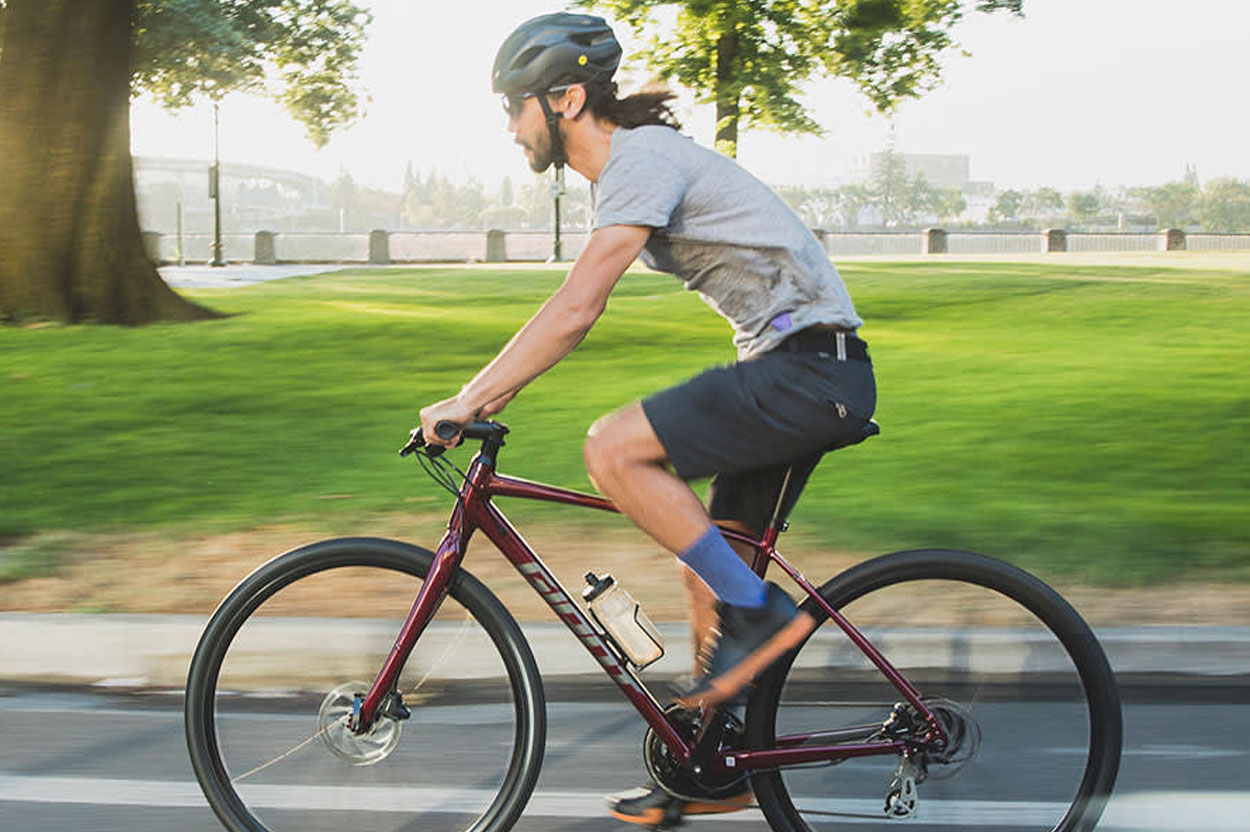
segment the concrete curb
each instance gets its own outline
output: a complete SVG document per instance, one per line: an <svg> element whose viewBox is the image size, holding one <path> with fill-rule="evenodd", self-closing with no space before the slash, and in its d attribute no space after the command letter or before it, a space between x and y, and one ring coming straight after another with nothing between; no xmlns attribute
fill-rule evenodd
<svg viewBox="0 0 1250 832"><path fill-rule="evenodd" d="M191 615L125 615L0 613L0 678L9 682L136 687L181 687L206 619ZM1201 677L1211 682L1250 675L1250 627L1129 627L1102 629L1098 634L1116 672L1120 675ZM394 636L394 624L372 619L270 619L247 643L258 674L301 667L338 675L371 675L358 656L386 650ZM1054 663L1047 651L1011 630L912 630L900 628L867 631L875 644L901 664L915 656L936 657L965 669L1014 675L1024 671L1044 673ZM427 665L418 664L418 671L446 680L483 678L497 675L497 661L487 640L453 622L436 622L422 639ZM601 669L566 629L557 624L533 623L522 625L544 677L596 676ZM677 677L689 671L692 661L687 625L671 624L660 627L668 649L664 658L644 671L647 678ZM856 649L837 632L821 633L818 651L804 651L814 663L851 669L866 664Z"/></svg>
<svg viewBox="0 0 1250 832"><path fill-rule="evenodd" d="M170 265L158 268L162 278L171 286L178 288L240 288L267 281L291 277L314 275L358 268L367 269L369 264L291 264L267 266L260 266L249 264L233 264L222 267L213 267L200 264L182 266Z"/></svg>

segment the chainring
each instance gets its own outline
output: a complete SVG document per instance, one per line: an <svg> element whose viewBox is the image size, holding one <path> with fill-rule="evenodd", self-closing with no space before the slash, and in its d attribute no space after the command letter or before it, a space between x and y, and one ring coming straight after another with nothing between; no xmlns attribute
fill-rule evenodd
<svg viewBox="0 0 1250 832"><path fill-rule="evenodd" d="M747 772L706 772L696 775L689 766L678 761L654 730L649 728L643 740L643 757L649 775L669 793L678 796L723 799L739 794L748 776ZM674 704L665 709L666 716L685 741L693 744L698 735L701 725L698 713ZM737 747L744 737L745 729L741 720L731 714L723 745Z"/></svg>

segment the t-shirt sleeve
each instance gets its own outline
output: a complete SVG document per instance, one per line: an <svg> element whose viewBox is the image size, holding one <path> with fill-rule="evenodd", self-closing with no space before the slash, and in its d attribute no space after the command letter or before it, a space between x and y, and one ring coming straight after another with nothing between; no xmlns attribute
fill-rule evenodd
<svg viewBox="0 0 1250 832"><path fill-rule="evenodd" d="M615 225L628 225L663 228L669 225L671 218L687 189L687 183L678 166L658 153L651 151L640 151L624 154L611 160L601 174L596 191L594 229Z"/></svg>

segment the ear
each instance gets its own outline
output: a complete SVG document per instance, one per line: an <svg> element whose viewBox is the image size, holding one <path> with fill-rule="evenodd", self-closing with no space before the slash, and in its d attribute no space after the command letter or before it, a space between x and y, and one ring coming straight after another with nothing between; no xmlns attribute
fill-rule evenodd
<svg viewBox="0 0 1250 832"><path fill-rule="evenodd" d="M561 109L566 120L575 120L584 112L587 98L586 91L583 85L575 84L565 91Z"/></svg>

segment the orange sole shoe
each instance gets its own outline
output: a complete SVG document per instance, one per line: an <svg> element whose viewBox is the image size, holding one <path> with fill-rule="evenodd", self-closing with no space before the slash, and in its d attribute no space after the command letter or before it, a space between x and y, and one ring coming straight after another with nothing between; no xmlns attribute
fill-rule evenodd
<svg viewBox="0 0 1250 832"><path fill-rule="evenodd" d="M627 823L651 827L661 827L667 825L675 825L683 817L689 815L706 815L731 813L752 807L753 795L749 790L717 802L699 801L682 804L676 799L657 789L657 805L642 807L631 813L625 813L614 807L608 811L615 818ZM675 807L670 804L674 801L681 805Z"/></svg>

